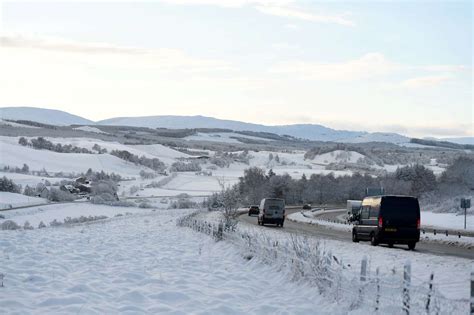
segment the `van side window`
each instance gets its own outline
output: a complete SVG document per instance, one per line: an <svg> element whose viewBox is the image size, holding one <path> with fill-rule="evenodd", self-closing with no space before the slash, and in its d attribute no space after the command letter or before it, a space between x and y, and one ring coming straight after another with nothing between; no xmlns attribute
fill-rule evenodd
<svg viewBox="0 0 474 315"><path fill-rule="evenodd" d="M361 219L368 219L369 217L370 206L365 206L362 208L361 215Z"/></svg>
<svg viewBox="0 0 474 315"><path fill-rule="evenodd" d="M370 218L378 218L379 212L379 206L375 206L370 208Z"/></svg>

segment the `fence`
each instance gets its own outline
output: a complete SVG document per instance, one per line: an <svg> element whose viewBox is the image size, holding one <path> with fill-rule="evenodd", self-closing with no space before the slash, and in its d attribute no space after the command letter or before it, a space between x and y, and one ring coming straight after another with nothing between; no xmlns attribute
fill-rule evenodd
<svg viewBox="0 0 474 315"><path fill-rule="evenodd" d="M355 275L341 260L322 248L319 242L291 234L285 238L272 236L266 233L259 232L255 229L246 229L222 222L210 222L199 219L198 213L194 213L178 219L178 226L189 227L196 231L212 236L216 241L223 240L233 243L241 249L246 252L246 257L259 259L264 263L275 266L282 272L286 272L292 281L304 281L316 287L321 294L349 310L361 309L373 312L396 314L467 314L469 310L469 299L454 300L446 298L439 292L433 282L434 278L433 274L427 279L418 279L411 274L411 267L409 263L405 264L402 275L394 270L389 273L383 275L377 267L375 273L370 273L369 262L365 257L361 262L360 275ZM412 279L418 280L416 285L412 284ZM463 280L467 286L469 281Z"/></svg>

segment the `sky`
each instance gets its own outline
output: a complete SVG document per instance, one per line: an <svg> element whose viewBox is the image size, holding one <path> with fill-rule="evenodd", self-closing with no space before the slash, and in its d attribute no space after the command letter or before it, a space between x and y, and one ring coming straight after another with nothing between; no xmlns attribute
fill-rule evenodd
<svg viewBox="0 0 474 315"><path fill-rule="evenodd" d="M15 106L32 106L63 110L95 121L113 117L163 115L201 115L271 125L313 123L339 129L390 132L419 137L451 137L474 136L474 116L472 88L473 26L471 1L381 1L207 0L104 1L67 1L33 2L0 0L0 107Z"/></svg>

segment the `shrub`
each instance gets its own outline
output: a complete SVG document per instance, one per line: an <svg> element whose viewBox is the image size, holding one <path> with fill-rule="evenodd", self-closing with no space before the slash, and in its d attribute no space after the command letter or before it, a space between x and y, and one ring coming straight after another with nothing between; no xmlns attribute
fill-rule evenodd
<svg viewBox="0 0 474 315"><path fill-rule="evenodd" d="M25 221L23 228L25 230L32 230L34 229L28 221Z"/></svg>
<svg viewBox="0 0 474 315"><path fill-rule="evenodd" d="M153 206L148 202L141 202L138 207L141 208L146 209L153 208Z"/></svg>
<svg viewBox="0 0 474 315"><path fill-rule="evenodd" d="M173 163L170 169L173 172L192 172L201 171L202 169L198 162L193 162L187 163L179 161L174 163Z"/></svg>
<svg viewBox="0 0 474 315"><path fill-rule="evenodd" d="M68 201L72 201L76 199L76 197L72 194L68 192L55 188L51 188L49 194L48 198L50 201L59 202Z"/></svg>
<svg viewBox="0 0 474 315"><path fill-rule="evenodd" d="M16 230L20 229L20 226L15 222L11 220L7 220L0 224L0 229L3 230Z"/></svg>
<svg viewBox="0 0 474 315"><path fill-rule="evenodd" d="M20 193L21 191L21 186L16 184L11 180L4 176L5 177L0 178L0 191L16 193Z"/></svg>

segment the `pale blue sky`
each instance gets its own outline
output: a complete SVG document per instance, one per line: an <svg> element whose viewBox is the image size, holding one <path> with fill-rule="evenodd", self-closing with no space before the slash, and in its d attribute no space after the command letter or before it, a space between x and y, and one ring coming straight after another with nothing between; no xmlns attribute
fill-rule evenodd
<svg viewBox="0 0 474 315"><path fill-rule="evenodd" d="M40 106L65 110L95 120L117 116L162 115L166 114L189 115L197 114L267 124L318 123L336 128L399 132L413 136L473 136L472 74L473 42L472 5L470 1L413 1L393 2L371 1L348 1L200 0L165 0L138 3L126 2L5 2L2 8L2 28L0 86L0 106Z"/></svg>

